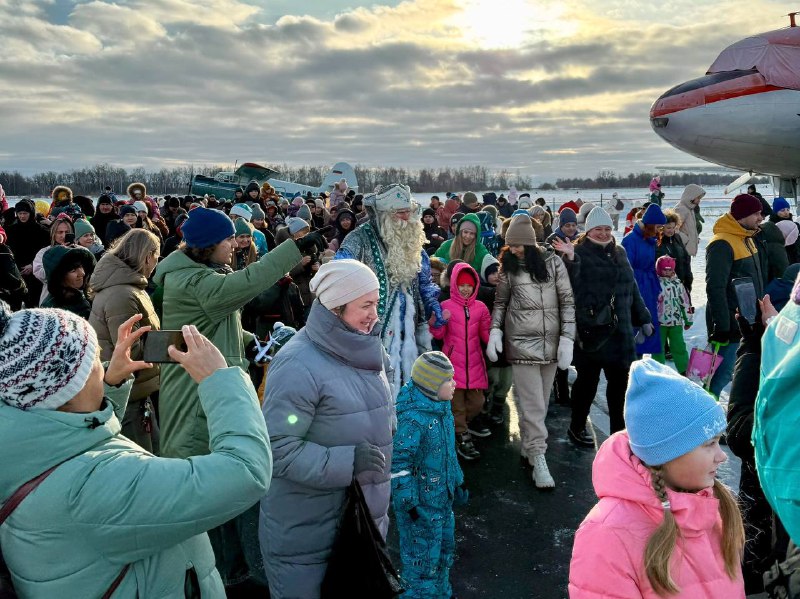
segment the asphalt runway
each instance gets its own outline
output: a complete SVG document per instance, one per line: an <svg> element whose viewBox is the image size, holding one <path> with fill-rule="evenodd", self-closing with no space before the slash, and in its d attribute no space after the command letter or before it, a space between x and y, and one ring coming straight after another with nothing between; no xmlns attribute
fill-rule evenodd
<svg viewBox="0 0 800 599"><path fill-rule="evenodd" d="M531 477L531 469L520 460L520 442L515 408L509 394L507 419L503 425L494 427L492 437L476 440L476 445L483 455L479 462L462 464L470 496L469 505L456 511L457 557L450 577L458 599L498 598L509 599L567 599L568 575L574 532L596 501L591 482L591 466L596 451L576 447L565 437L570 415L570 408L551 404L547 419L549 434L547 460L557 488L548 492L536 489ZM389 536L389 543L396 566L400 564L397 548L397 537L393 522ZM599 443L606 438L598 430Z"/></svg>

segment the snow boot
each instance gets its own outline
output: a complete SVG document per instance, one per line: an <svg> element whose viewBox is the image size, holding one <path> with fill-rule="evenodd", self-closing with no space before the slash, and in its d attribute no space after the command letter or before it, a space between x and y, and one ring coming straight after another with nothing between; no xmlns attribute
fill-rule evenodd
<svg viewBox="0 0 800 599"><path fill-rule="evenodd" d="M456 434L457 454L463 459L467 461L474 461L480 458L481 455L474 445L471 436L467 433Z"/></svg>
<svg viewBox="0 0 800 599"><path fill-rule="evenodd" d="M548 467L544 454L540 454L533 457L533 470L532 477L535 484L538 489L553 489L555 486L555 482L550 473Z"/></svg>

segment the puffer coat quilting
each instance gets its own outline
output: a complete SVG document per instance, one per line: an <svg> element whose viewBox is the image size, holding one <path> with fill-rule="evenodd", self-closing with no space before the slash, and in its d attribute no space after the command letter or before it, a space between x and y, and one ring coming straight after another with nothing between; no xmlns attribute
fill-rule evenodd
<svg viewBox="0 0 800 599"><path fill-rule="evenodd" d="M448 323L441 327L430 327L431 334L435 338L443 341L443 351L450 359L454 366L456 387L460 389L488 389L488 378L481 343L485 345L488 341L491 319L488 309L483 303L476 300L480 286L475 286L472 296L468 299L462 298L456 286L452 285L450 289L450 299L441 302L442 310L448 310L451 314ZM468 269L472 272L476 282L479 280L476 272L467 263L456 265L453 271L452 281L456 281L461 271Z"/></svg>
<svg viewBox="0 0 800 599"><path fill-rule="evenodd" d="M506 359L513 364L549 364L557 361L557 354L560 336L575 339L575 306L570 278L562 260L551 250L546 250L544 258L549 276L548 280L541 283L534 280L528 272L523 270L513 274L500 271L500 278L497 286L491 327L501 329L504 333L504 349Z"/></svg>
<svg viewBox="0 0 800 599"><path fill-rule="evenodd" d="M265 568L273 599L318 596L343 508L346 491L354 476L354 451L357 444L365 441L378 446L387 459L383 472L364 472L357 475L372 516L384 537L387 531L394 410L390 386L385 371L386 360L377 325L370 335L357 333L346 327L338 317L315 300L305 327L283 347L271 364L266 386L263 411L270 434L274 460L274 474L270 491L261 501L259 535Z"/></svg>

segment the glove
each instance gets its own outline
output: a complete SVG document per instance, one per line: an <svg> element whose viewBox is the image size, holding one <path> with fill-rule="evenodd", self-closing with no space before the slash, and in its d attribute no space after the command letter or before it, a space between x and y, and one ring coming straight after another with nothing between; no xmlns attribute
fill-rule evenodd
<svg viewBox="0 0 800 599"><path fill-rule="evenodd" d="M730 331L719 331L715 328L711 335L709 336L708 340L712 343L716 343L720 345L727 345L730 341Z"/></svg>
<svg viewBox="0 0 800 599"><path fill-rule="evenodd" d="M294 240L297 247L301 254L306 255L314 251L321 252L325 250L327 246L322 235L322 231L315 231L306 235L300 239Z"/></svg>
<svg viewBox="0 0 800 599"><path fill-rule="evenodd" d="M503 351L503 333L501 329L493 328L490 333L489 339L486 350L486 354L490 361L495 362L498 360L498 354Z"/></svg>
<svg viewBox="0 0 800 599"><path fill-rule="evenodd" d="M650 323L645 323L647 324L642 325L641 329L645 337L650 337L654 334L655 330L654 326Z"/></svg>
<svg viewBox="0 0 800 599"><path fill-rule="evenodd" d="M559 339L559 344L557 350L557 354L558 368L564 370L568 369L572 361L573 353L573 342L571 339L561 336Z"/></svg>
<svg viewBox="0 0 800 599"><path fill-rule="evenodd" d="M366 471L383 472L386 464L385 457L378 447L367 442L362 442L355 446L354 457L354 474L358 474Z"/></svg>
<svg viewBox="0 0 800 599"><path fill-rule="evenodd" d="M442 311L441 305L437 302L433 305L432 316L433 321L432 326L436 327L436 328L444 326L449 321L450 315L449 311L446 310Z"/></svg>
<svg viewBox="0 0 800 599"><path fill-rule="evenodd" d="M462 507L467 505L469 500L469 492L467 488L462 485L454 489L453 507Z"/></svg>
<svg viewBox="0 0 800 599"><path fill-rule="evenodd" d="M765 331L760 307L757 302L757 307L755 323L752 326L737 310L736 317L737 324L742 336L742 343L747 353L761 353L761 339Z"/></svg>

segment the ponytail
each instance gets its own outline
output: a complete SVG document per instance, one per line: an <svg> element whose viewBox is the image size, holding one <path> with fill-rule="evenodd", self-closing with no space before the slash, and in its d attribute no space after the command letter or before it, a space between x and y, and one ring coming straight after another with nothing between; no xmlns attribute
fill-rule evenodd
<svg viewBox="0 0 800 599"><path fill-rule="evenodd" d="M734 580L738 574L743 554L745 535L742 517L738 503L728 487L715 478L713 489L714 495L718 500L722 524L722 552L728 577Z"/></svg>
<svg viewBox="0 0 800 599"><path fill-rule="evenodd" d="M670 574L670 562L680 531L671 510L661 467L650 467L653 488L664 509L664 519L648 540L645 551L644 559L646 575L655 592L662 596L678 594L680 590ZM714 496L719 502L719 509L722 522L722 531L721 548L727 574L732 581L737 578L743 553L745 535L741 513L737 501L729 489L716 478L713 487Z"/></svg>
<svg viewBox="0 0 800 599"><path fill-rule="evenodd" d="M645 550L644 560L646 574L651 585L658 595L676 594L680 591L670 573L670 562L679 534L679 529L671 510L661 467L651 467L652 485L655 492L664 509L664 517L662 523L654 532L648 540Z"/></svg>

